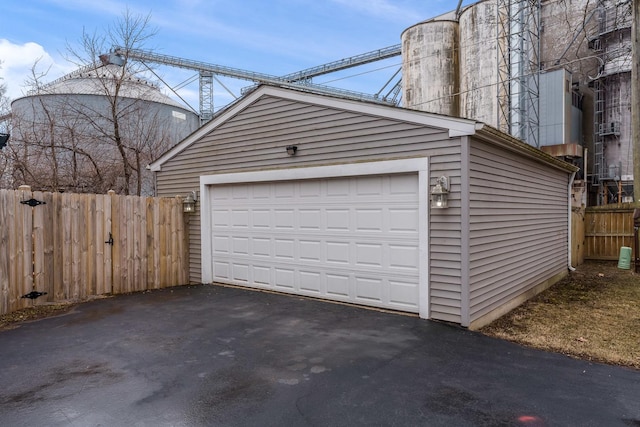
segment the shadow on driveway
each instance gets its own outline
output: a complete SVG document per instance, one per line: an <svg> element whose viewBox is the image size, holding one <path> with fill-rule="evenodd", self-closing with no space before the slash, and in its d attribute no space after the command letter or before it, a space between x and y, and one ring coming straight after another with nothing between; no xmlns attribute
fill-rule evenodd
<svg viewBox="0 0 640 427"><path fill-rule="evenodd" d="M495 426L640 426L640 371L591 363L526 348L452 326L400 315L289 296L205 284L104 299L82 304L66 315L25 324L16 329L0 332L0 426L196 426L215 425L248 426L352 426L356 425Z"/></svg>

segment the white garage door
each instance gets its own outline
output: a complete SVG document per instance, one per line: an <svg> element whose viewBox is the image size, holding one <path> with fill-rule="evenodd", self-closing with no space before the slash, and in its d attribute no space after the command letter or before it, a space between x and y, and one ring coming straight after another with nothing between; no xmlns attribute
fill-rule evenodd
<svg viewBox="0 0 640 427"><path fill-rule="evenodd" d="M211 185L206 187L210 218L207 219L210 247L210 264L212 281L272 290L411 312L419 312L420 285L419 190L418 172L284 181L256 182Z"/></svg>

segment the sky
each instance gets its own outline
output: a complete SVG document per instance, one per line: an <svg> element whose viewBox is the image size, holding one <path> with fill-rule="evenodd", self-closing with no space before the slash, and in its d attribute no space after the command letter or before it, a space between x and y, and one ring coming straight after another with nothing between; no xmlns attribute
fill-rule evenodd
<svg viewBox="0 0 640 427"><path fill-rule="evenodd" d="M149 34L153 34L141 48L157 53L278 76L382 48L399 44L404 30L413 25L456 8L459 0L127 0L3 0L0 4L0 16L4 17L0 31L0 77L7 88L7 96L12 99L25 95L32 70L46 83L77 69L77 64L70 61L70 50L82 51L81 41L84 34L101 37L110 33L110 29L122 22L126 12L133 16L149 18ZM399 56L390 59L315 78L313 82L371 94L379 92L402 64ZM182 86L176 93L194 109L198 108L198 82L185 83L197 76L195 71L155 65L154 70L157 76L150 76L169 96L178 97L171 89ZM214 105L216 110L240 96L242 88L251 86L252 82L219 77L220 83L214 81ZM465 0L465 5L474 1Z"/></svg>

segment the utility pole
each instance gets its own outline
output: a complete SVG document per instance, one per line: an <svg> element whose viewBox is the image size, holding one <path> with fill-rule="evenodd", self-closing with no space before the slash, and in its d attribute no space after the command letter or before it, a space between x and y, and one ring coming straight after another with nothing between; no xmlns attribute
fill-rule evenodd
<svg viewBox="0 0 640 427"><path fill-rule="evenodd" d="M640 6L638 1L634 0L632 3L632 33L631 37L632 47L631 88L631 117L632 135L633 157L633 172L634 194L634 201L636 206L640 206L640 84L638 80L640 77L640 39L639 35L640 13Z"/></svg>

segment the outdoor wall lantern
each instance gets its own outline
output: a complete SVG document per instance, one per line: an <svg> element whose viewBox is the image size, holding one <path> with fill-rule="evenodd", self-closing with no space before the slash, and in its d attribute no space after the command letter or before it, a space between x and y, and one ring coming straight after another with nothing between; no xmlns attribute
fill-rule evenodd
<svg viewBox="0 0 640 427"><path fill-rule="evenodd" d="M194 213L196 209L195 208L197 200L197 195L196 191L192 191L191 193L187 195L183 201L183 212L186 213Z"/></svg>
<svg viewBox="0 0 640 427"><path fill-rule="evenodd" d="M448 198L449 188L448 179L446 176L442 176L436 179L436 184L431 190L431 207L439 209L448 208Z"/></svg>
<svg viewBox="0 0 640 427"><path fill-rule="evenodd" d="M287 154L291 156L295 155L297 151L298 147L295 145L288 145L286 148Z"/></svg>

